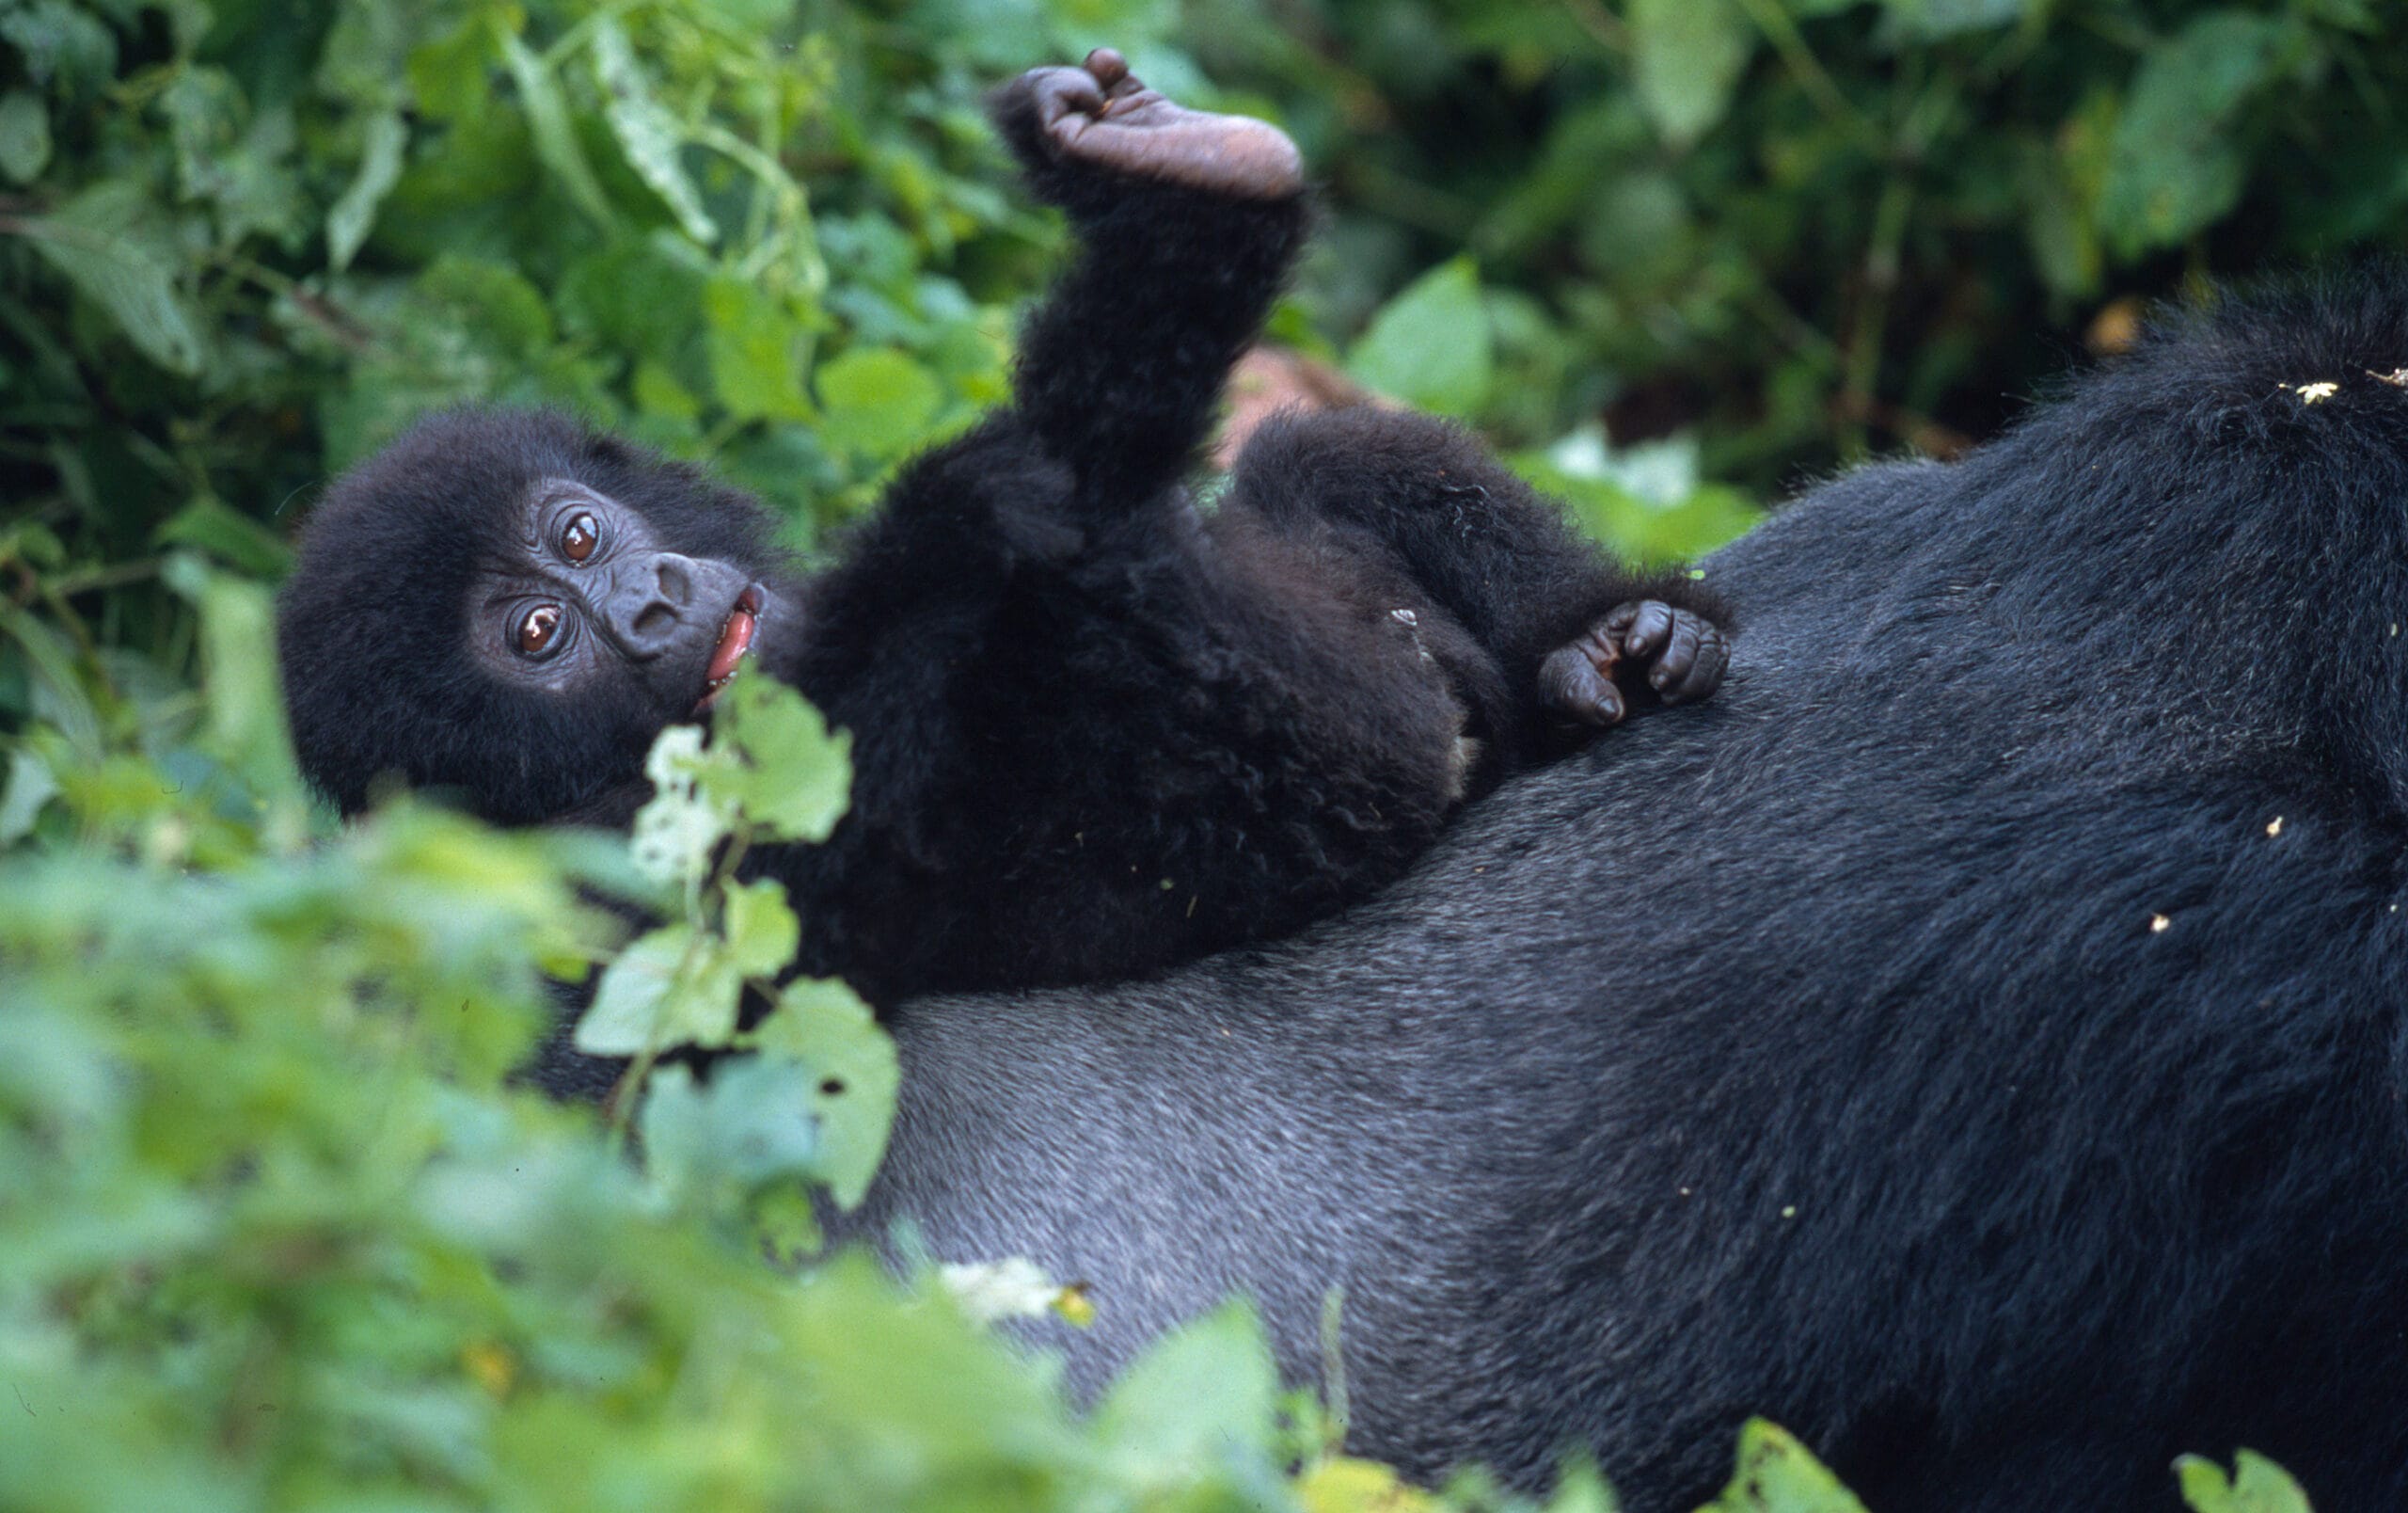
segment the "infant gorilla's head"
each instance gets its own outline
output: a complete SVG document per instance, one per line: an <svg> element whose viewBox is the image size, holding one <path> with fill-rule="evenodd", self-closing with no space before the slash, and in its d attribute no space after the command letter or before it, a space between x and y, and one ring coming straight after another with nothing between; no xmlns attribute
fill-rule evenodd
<svg viewBox="0 0 2408 1513"><path fill-rule="evenodd" d="M553 413L461 410L432 417L336 483L311 518L279 605L279 651L296 752L305 773L348 814L362 809L377 778L394 773L414 787L455 789L474 811L499 823L526 823L572 813L637 783L651 739L668 725L694 716L748 653L780 673L799 644L801 583L792 563L771 542L772 522L754 502L702 475Z"/></svg>

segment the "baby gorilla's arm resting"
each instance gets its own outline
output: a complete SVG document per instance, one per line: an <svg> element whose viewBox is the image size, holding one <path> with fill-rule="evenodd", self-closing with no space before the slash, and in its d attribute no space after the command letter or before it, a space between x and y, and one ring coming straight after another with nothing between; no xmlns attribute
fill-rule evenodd
<svg viewBox="0 0 2408 1513"><path fill-rule="evenodd" d="M1164 492L1190 467L1209 436L1229 368L1259 329L1304 241L1307 217L1299 159L1290 139L1266 122L1188 110L1142 87L1115 52L1097 50L1083 66L1033 70L997 92L993 115L1038 197L1065 210L1081 245L1075 260L1027 324L1016 370L1014 415L1076 479L1076 508L1118 514Z"/></svg>

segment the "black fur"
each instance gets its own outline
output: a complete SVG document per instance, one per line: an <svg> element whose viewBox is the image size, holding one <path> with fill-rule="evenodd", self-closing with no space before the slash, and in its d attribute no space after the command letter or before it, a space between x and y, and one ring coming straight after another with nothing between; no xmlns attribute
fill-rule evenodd
<svg viewBox="0 0 2408 1513"><path fill-rule="evenodd" d="M689 712L703 685L658 692L610 658L553 688L530 686L464 629L470 601L490 602L495 564L577 580L530 524L528 501L565 480L633 509L677 571L733 562L776 590L756 658L854 734L852 809L825 846L756 848L746 865L785 882L805 923L800 970L843 975L880 1005L917 992L1100 980L1164 966L1326 915L1396 877L1466 795L1572 742L1541 708L1538 662L1621 604L1645 596L1717 617L1710 597L1686 581L1624 574L1460 429L1421 417L1367 412L1280 421L1246 448L1219 508L1200 514L1180 486L1210 432L1229 367L1259 327L1306 235L1301 191L1244 199L1105 170L1055 151L1026 79L999 97L997 119L1040 197L1067 210L1081 242L1074 263L1027 325L1011 405L907 468L832 567L806 581L768 549L760 510L701 477L550 416L464 412L436 418L337 486L312 523L282 607L282 653L303 768L349 812L382 772L460 792L501 820L624 820L645 796L640 764L652 734ZM709 604L632 590L627 605L690 618L673 638L701 668L737 589Z"/></svg>
<svg viewBox="0 0 2408 1513"><path fill-rule="evenodd" d="M1038 1330L1090 1392L1159 1330L1236 1289L1259 1298L1290 1375L1318 1379L1323 1298L1341 1286L1353 1447L1426 1475L1477 1458L1535 1482L1569 1446L1592 1446L1635 1513L1689 1508L1720 1482L1739 1419L1768 1413L1821 1449L1880 1513L2176 1509L2169 1459L2249 1445L2287 1462L2327 1513L2408 1507L2408 393L2368 375L2408 366L2408 276L2396 272L2187 319L1963 463L1871 467L1814 492L1709 565L1750 622L1723 697L1514 782L1467 813L1397 887L1287 944L1224 952L1154 984L907 1003L890 1019L906 1062L902 1113L862 1233L905 1217L943 1259L1028 1255L1091 1288L1098 1324Z"/></svg>

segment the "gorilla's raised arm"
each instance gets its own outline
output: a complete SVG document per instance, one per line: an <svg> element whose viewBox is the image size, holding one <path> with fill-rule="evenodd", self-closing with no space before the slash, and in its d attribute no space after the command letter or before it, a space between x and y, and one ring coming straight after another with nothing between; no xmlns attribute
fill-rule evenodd
<svg viewBox="0 0 2408 1513"><path fill-rule="evenodd" d="M1230 368L1257 333L1305 241L1307 213L1300 159L1285 134L1257 119L1193 111L1142 87L1117 53L1100 49L1084 66L1037 69L997 92L991 105L997 125L1038 199L1064 209L1078 238L1073 261L1023 328L1016 367L1014 410L1051 456L1069 467L1087 508L1114 512L1169 488L1184 478L1211 433Z"/></svg>
<svg viewBox="0 0 2408 1513"><path fill-rule="evenodd" d="M642 755L661 727L698 717L741 660L799 687L855 737L852 809L824 846L755 849L748 865L785 882L804 918L803 969L843 975L882 1004L918 991L1091 980L1147 972L1234 943L1270 938L1369 895L1400 872L1467 797L1640 707L1702 699L1719 684L1727 655L1719 609L1683 578L1648 581L1623 572L1462 432L1419 417L1290 420L1247 452L1220 507L1201 515L1180 486L1206 438L1231 362L1259 328L1302 242L1307 213L1294 148L1266 123L1186 110L1144 88L1110 52L1080 67L1037 70L998 92L995 115L1038 196L1066 209L1078 245L1069 269L1030 316L1009 405L902 469L876 512L812 575L769 549L762 513L704 477L554 416L468 411L436 418L339 483L314 517L281 613L283 664L304 767L348 810L363 806L379 773L454 789L499 820L623 820L644 797Z"/></svg>

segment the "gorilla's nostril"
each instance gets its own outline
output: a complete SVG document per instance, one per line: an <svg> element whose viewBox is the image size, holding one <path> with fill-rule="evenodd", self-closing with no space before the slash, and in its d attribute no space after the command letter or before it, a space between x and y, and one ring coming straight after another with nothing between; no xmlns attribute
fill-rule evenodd
<svg viewBox="0 0 2408 1513"><path fill-rule="evenodd" d="M666 635L675 628L678 617L672 606L656 599L640 612L632 622L631 629L638 638L644 639Z"/></svg>
<svg viewBox="0 0 2408 1513"><path fill-rule="evenodd" d="M691 581L687 558L665 552L657 561L657 581L659 595L671 604L682 607L691 600Z"/></svg>

